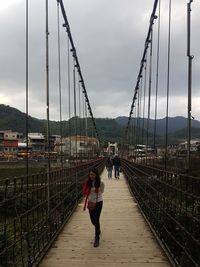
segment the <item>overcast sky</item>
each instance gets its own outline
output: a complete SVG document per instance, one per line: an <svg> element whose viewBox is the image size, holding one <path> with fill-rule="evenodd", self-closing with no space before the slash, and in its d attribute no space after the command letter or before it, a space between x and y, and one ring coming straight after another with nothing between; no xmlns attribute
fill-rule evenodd
<svg viewBox="0 0 200 267"><path fill-rule="evenodd" d="M152 11L154 0L63 0L65 7L87 90L94 117L104 117L115 118L119 116L128 116L130 110L146 36L149 25L149 19ZM0 0L0 34L1 38L0 51L0 103L15 107L24 112L25 106L25 0ZM46 92L45 85L45 0L29 0L29 111L30 115L39 118L46 118L45 99ZM172 25L170 81L170 101L169 116L187 116L187 51L186 47L187 13L186 0L172 0ZM50 20L49 24L50 58L50 120L59 120L58 74L57 39L57 0L49 0L49 6ZM200 92L199 88L200 82L200 2L195 0L192 4L192 25L191 52L194 56L193 65L192 115L200 121ZM160 51L159 94L158 113L160 118L166 115L167 58L168 0L162 0L161 9L161 36ZM62 27L61 32L62 100L63 112L67 111L67 84L66 80L67 42L66 32ZM155 87L155 65L153 69L152 96L152 110L154 101ZM157 22L155 22L155 39L157 32ZM156 55L156 44L154 40L154 55ZM68 114L64 114L62 118L67 119Z"/></svg>

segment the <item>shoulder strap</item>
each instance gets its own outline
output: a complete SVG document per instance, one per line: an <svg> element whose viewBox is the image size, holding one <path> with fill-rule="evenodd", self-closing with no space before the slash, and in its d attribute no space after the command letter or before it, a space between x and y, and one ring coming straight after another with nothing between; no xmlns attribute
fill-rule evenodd
<svg viewBox="0 0 200 267"><path fill-rule="evenodd" d="M99 188L97 192L96 203L97 203L98 198Z"/></svg>

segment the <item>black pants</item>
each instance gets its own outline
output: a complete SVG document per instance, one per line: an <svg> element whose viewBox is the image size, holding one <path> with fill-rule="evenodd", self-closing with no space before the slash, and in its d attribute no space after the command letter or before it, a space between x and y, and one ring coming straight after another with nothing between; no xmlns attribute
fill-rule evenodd
<svg viewBox="0 0 200 267"><path fill-rule="evenodd" d="M100 229L100 216L103 204L103 201L99 201L101 202L97 202L95 209L91 211L92 210L89 210L90 218L92 223L95 227L95 239L98 239L99 241Z"/></svg>
<svg viewBox="0 0 200 267"><path fill-rule="evenodd" d="M120 170L120 166L114 166L114 172L115 178L119 178L120 172L119 174Z"/></svg>

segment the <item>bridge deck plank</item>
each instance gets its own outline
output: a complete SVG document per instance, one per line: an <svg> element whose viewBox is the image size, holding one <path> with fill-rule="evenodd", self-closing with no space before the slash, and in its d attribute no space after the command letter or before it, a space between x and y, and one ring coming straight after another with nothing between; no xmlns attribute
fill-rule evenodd
<svg viewBox="0 0 200 267"><path fill-rule="evenodd" d="M88 212L83 212L83 202L79 204L78 208L74 213L69 221L40 264L39 267L81 267L98 267L103 266L108 267L116 267L120 266L127 267L169 267L170 265L165 255L147 225L130 193L125 180L122 174L119 180L108 180L106 176L106 171L104 170L102 177L105 184L104 203L101 218L101 228L102 234L99 248L93 248L94 230L90 222Z"/></svg>

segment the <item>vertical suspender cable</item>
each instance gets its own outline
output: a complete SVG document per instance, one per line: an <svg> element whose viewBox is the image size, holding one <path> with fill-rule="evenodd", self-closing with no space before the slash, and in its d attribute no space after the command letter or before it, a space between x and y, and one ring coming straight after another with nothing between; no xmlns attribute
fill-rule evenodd
<svg viewBox="0 0 200 267"><path fill-rule="evenodd" d="M167 169L167 165L168 149L167 150L168 142L168 125L169 107L169 95L170 77L170 61L171 43L171 0L169 2L169 23L168 28L169 26L168 35L168 55L167 72L167 98L166 115L166 123L165 140L165 170Z"/></svg>
<svg viewBox="0 0 200 267"><path fill-rule="evenodd" d="M69 114L68 127L69 145L69 163L71 159L71 140L72 142L71 137L71 80L70 73L71 75L70 70L70 50L69 37L68 40L68 110Z"/></svg>
<svg viewBox="0 0 200 267"><path fill-rule="evenodd" d="M75 159L77 165L77 116L76 101L76 72L75 74L76 69L75 65L75 61L74 60L73 76L74 93L74 118L75 116L74 126L75 130L74 128L75 138Z"/></svg>
<svg viewBox="0 0 200 267"><path fill-rule="evenodd" d="M156 141L157 127L157 114L158 98L158 89L159 81L158 83L159 73L159 67L160 51L160 25L161 17L160 19L161 13L161 0L159 2L158 23L158 27L157 44L157 54L156 71L156 90L155 107L155 111L154 128L154 136L153 147L155 152L156 145Z"/></svg>
<svg viewBox="0 0 200 267"><path fill-rule="evenodd" d="M152 78L152 58L153 42L153 28L151 31L150 38L149 43L150 41L150 57L149 74L149 86L148 103L148 111L147 126L147 130L146 147L146 164L147 162L147 158L149 142L149 125L150 115L151 99L151 94Z"/></svg>
<svg viewBox="0 0 200 267"><path fill-rule="evenodd" d="M133 118L131 117L130 129L131 135L131 144L132 150L133 152L134 144L134 139L133 126ZM135 158L132 156L134 156L133 153L131 153L131 157Z"/></svg>
<svg viewBox="0 0 200 267"><path fill-rule="evenodd" d="M131 116L131 121L130 125L131 129L131 145L133 146L134 143L133 138L133 118Z"/></svg>
<svg viewBox="0 0 200 267"><path fill-rule="evenodd" d="M146 97L146 89L147 85L146 87L147 83L147 60L145 60L144 70L145 72L144 88L144 92L143 96L144 94L143 107L143 112L142 127L142 144L144 144L144 132L145 122L144 124L145 120L145 113Z"/></svg>
<svg viewBox="0 0 200 267"><path fill-rule="evenodd" d="M86 149L86 145L85 147L86 142L85 133L85 101L84 94L82 91L82 107L83 111L82 109L83 119L83 126L82 124L83 128L82 126L83 130L82 128L84 139L83 138L84 143L84 151L83 156L85 160L86 155L85 157Z"/></svg>
<svg viewBox="0 0 200 267"><path fill-rule="evenodd" d="M82 120L81 106L81 85L79 81L78 83L79 89L78 94L79 92L79 133L81 137L82 135L82 123L81 118Z"/></svg>
<svg viewBox="0 0 200 267"><path fill-rule="evenodd" d="M134 130L135 140L135 144L137 147L137 142L138 138L137 133L137 121L138 123L137 118L137 103L133 104L135 105L135 110L133 111L134 119ZM128 131L129 133L129 128Z"/></svg>
<svg viewBox="0 0 200 267"><path fill-rule="evenodd" d="M140 96L140 102L139 117L139 142L141 145L142 139L142 125L141 127L142 123L142 102L143 88L143 75L141 78L141 84L140 89L141 87L140 91L141 89Z"/></svg>
<svg viewBox="0 0 200 267"><path fill-rule="evenodd" d="M28 186L29 182L28 178L29 170L28 148L28 121L29 123L28 116L29 111L28 108L28 102L29 94L28 96L29 78L29 54L28 56L29 50L29 40L28 36L29 30L28 32L29 22L29 12L28 14L29 9L28 0L26 2L26 32L25 36L26 42L25 47L26 45L25 52L25 73L26 95L26 180L27 192L28 192ZM28 234L26 234L26 241L28 245L28 264L30 264L29 238ZM29 227L29 216L26 216L26 224L27 230ZM27 199L26 202L27 207L25 208L28 208L28 193L25 194ZM21 247L21 254L23 254L22 249Z"/></svg>
<svg viewBox="0 0 200 267"><path fill-rule="evenodd" d="M86 156L88 160L88 155L89 157L88 152L88 125L87 110L87 106L85 101L85 133L86 143L87 151L86 149L87 153Z"/></svg>
<svg viewBox="0 0 200 267"><path fill-rule="evenodd" d="M140 102L139 104L140 97L140 93L138 89L138 97L137 101L138 99L137 104L137 116L136 114L137 118L137 124L136 131L137 138L136 141L137 139L136 144L137 146L139 143L139 112L140 104L139 106Z"/></svg>
<svg viewBox="0 0 200 267"><path fill-rule="evenodd" d="M49 114L49 39L48 16L48 0L46 0L46 106L47 124L46 138L47 146L48 157L47 176L47 188L48 208L47 213L48 211L48 218L50 215L50 168L51 170L50 161L50 133Z"/></svg>
<svg viewBox="0 0 200 267"><path fill-rule="evenodd" d="M60 19L59 6L59 2L57 2L57 34L58 44L57 42L58 50L58 74L59 98L59 103L60 127L60 134L61 138L60 141L61 147L60 145L61 151L60 150L61 155L61 166L63 170L63 135L62 118L62 97L61 74L61 56L60 39Z"/></svg>
<svg viewBox="0 0 200 267"><path fill-rule="evenodd" d="M136 126L136 120L137 122L136 117L137 112L136 105L135 108L133 112L134 127L133 129L134 133L134 141L135 147L137 150L137 141ZM137 162L137 153L135 159ZM137 104L133 104L135 105Z"/></svg>
<svg viewBox="0 0 200 267"><path fill-rule="evenodd" d="M130 154L130 144L131 140L130 142L131 138L131 129L129 128L127 132L127 137L128 143L127 141L128 145L128 158Z"/></svg>
<svg viewBox="0 0 200 267"><path fill-rule="evenodd" d="M191 101L192 91L192 63L193 57L191 54L190 48L191 38L191 3L194 1L192 0L189 1L191 2L187 3L187 47L188 65L188 124L187 143L187 168L189 173L190 171L190 161L191 161L190 157L191 151L190 153L191 141L191 113L192 105Z"/></svg>
<svg viewBox="0 0 200 267"><path fill-rule="evenodd" d="M29 75L28 70L28 4L26 1L26 135L28 138L28 73ZM28 186L28 154L28 146L26 146L26 153L27 151L26 158L26 174L27 172L26 179L26 185L28 189ZM26 220L27 226L28 228L29 222L29 218L27 215ZM28 194L26 195L27 199L28 199ZM26 144L27 145L28 143L28 139ZM27 202L27 207L28 205L28 200Z"/></svg>
<svg viewBox="0 0 200 267"><path fill-rule="evenodd" d="M137 137L136 130L136 126L137 118L136 120L137 112L136 105L135 108L133 112L134 127L134 142L136 147L137 145Z"/></svg>
<svg viewBox="0 0 200 267"><path fill-rule="evenodd" d="M74 59L73 72L73 77L74 93L74 115L75 119L74 123L75 143L75 164L77 165L78 162L77 161L78 157L77 159L77 143L78 139L77 134L77 116L76 99L76 68L75 61ZM77 170L75 174L76 191L76 202L78 202L78 183Z"/></svg>
<svg viewBox="0 0 200 267"><path fill-rule="evenodd" d="M78 85L79 89L78 87L79 91L78 92L79 96L79 129L80 141L82 144L82 133L81 118L81 85L79 80ZM80 147L81 149L79 154L80 156L81 161L82 159L82 147Z"/></svg>
<svg viewBox="0 0 200 267"><path fill-rule="evenodd" d="M79 101L81 101L80 97L81 99L80 87L80 83L78 80L78 110L79 124L78 134L81 136L81 102Z"/></svg>
<svg viewBox="0 0 200 267"><path fill-rule="evenodd" d="M28 55L29 51L29 39L28 35L29 31L28 32L29 22L29 13L28 15L29 8L29 4L28 6L29 1L27 0L26 1L26 50L25 67L25 72L26 79L25 83L26 89L26 129L25 133L26 137L26 173L27 177L29 173L29 168L28 151L29 153L28 144L29 144L28 139L28 130L29 118L28 120L29 108L28 103L29 97L28 93L29 93L29 57Z"/></svg>

